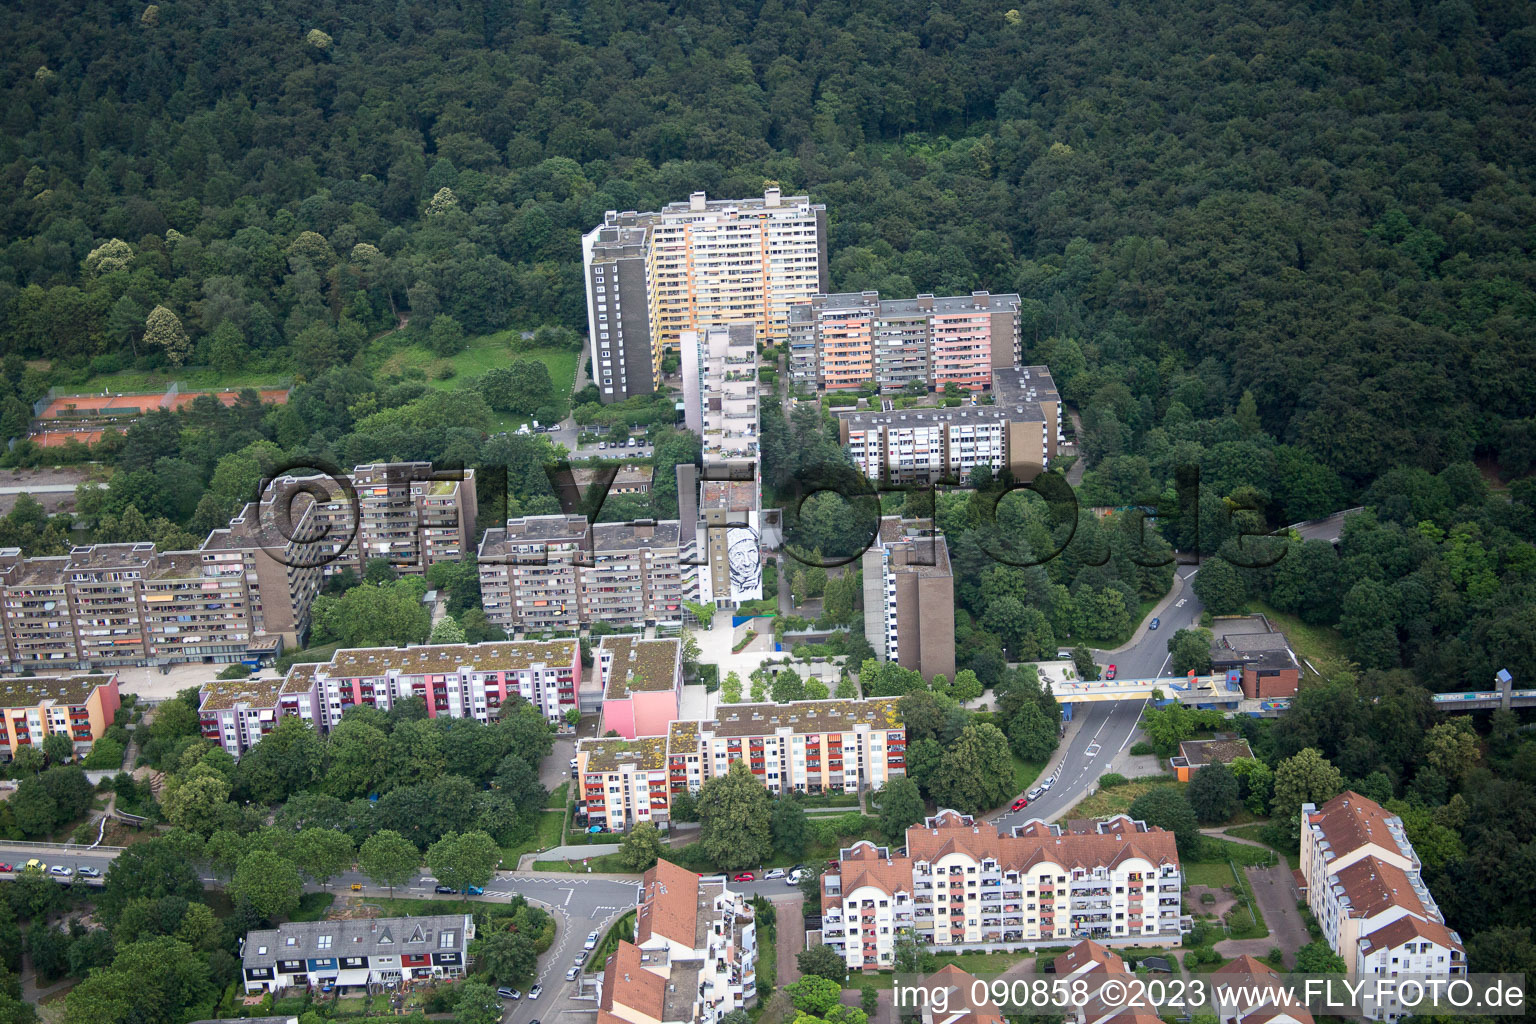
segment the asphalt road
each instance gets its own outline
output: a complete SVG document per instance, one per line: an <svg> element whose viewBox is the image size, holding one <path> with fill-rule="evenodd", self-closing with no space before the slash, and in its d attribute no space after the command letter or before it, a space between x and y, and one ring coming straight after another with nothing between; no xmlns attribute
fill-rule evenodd
<svg viewBox="0 0 1536 1024"><path fill-rule="evenodd" d="M1053 822L1083 798L1094 781L1109 769L1110 761L1127 746L1135 732L1145 700L1137 699L1121 701L1087 702L1074 705L1074 718L1079 724L1062 757L1051 770L1057 778L1050 790L1019 812L1005 812L993 819L1002 833L1034 817ZM1187 582L1199 570L1195 567L1180 567L1176 572L1186 583L1182 596L1161 613L1158 630L1146 630L1131 648L1114 652L1094 651L1098 665L1116 665L1117 679L1151 678L1165 673L1169 659L1166 640L1177 630L1196 625L1203 607Z"/></svg>

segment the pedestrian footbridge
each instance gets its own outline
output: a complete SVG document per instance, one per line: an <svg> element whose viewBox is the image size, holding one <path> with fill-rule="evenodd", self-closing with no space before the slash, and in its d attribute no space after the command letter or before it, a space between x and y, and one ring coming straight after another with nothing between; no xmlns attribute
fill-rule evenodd
<svg viewBox="0 0 1536 1024"><path fill-rule="evenodd" d="M1052 692L1063 709L1064 717L1070 721L1073 706L1079 704L1134 700L1141 701L1152 699L1154 692L1160 694L1159 705L1177 701L1191 707L1236 710L1244 696L1236 672L1199 675L1091 681L1075 680L1069 681L1051 680Z"/></svg>

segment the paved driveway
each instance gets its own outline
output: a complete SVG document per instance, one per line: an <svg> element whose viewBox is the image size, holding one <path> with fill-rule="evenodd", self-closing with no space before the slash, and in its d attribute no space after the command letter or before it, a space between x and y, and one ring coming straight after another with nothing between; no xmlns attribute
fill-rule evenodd
<svg viewBox="0 0 1536 1024"><path fill-rule="evenodd" d="M1245 869L1257 905L1270 932L1266 938L1241 940L1227 939L1213 944L1216 951L1228 957L1246 954L1262 959L1272 948L1279 946L1284 952L1287 967L1294 965L1295 951L1312 940L1296 904L1298 897L1290 867L1285 858L1280 857L1275 867L1249 867Z"/></svg>

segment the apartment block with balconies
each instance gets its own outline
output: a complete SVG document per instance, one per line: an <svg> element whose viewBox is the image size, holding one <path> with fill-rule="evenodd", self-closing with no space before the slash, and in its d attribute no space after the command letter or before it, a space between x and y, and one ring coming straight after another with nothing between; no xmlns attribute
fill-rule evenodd
<svg viewBox="0 0 1536 1024"><path fill-rule="evenodd" d="M579 784L577 810L579 821L603 826L614 832L623 832L644 821L661 825L670 820L670 794L668 782L666 737L642 737L634 739L608 737L578 740L576 778Z"/></svg>
<svg viewBox="0 0 1536 1024"><path fill-rule="evenodd" d="M598 620L618 626L677 626L681 621L684 582L679 550L679 523L675 520L590 525L583 516L554 515L510 520L505 529L488 530L481 542L478 564L484 607L489 621L510 632L575 631Z"/></svg>
<svg viewBox="0 0 1536 1024"><path fill-rule="evenodd" d="M991 387L993 369L1013 366L1020 352L1019 295L995 295L984 291L965 296L938 297L926 293L911 299L881 300L877 292L818 294L790 311L789 364L792 381L801 388L835 390L854 388L870 380L885 392L899 391L917 382L934 391L952 384L976 392Z"/></svg>
<svg viewBox="0 0 1536 1024"><path fill-rule="evenodd" d="M667 746L669 791L674 794L699 790L709 779L726 775L734 761L741 760L771 793L859 792L882 787L892 778L906 773L906 734L895 697L863 700L819 700L774 704L721 705L714 720L673 722L669 728Z"/></svg>
<svg viewBox="0 0 1536 1024"><path fill-rule="evenodd" d="M314 670L319 702L318 719L324 728L331 729L352 706L367 705L386 711L407 698L419 697L425 702L428 717L471 718L487 723L499 717L501 705L517 696L529 702L551 721L558 721L576 702L582 672L578 642L569 639L548 641L506 641L476 644L423 645L403 648L342 649Z"/></svg>
<svg viewBox="0 0 1536 1024"><path fill-rule="evenodd" d="M365 464L354 468L351 478L358 502L358 532L355 548L361 566L376 558L387 558L400 573L421 574L437 562L461 560L473 542L477 504L474 470L436 472L429 462Z"/></svg>
<svg viewBox="0 0 1536 1024"><path fill-rule="evenodd" d="M322 720L316 677L317 665L301 663L294 665L284 677L275 679L248 679L210 682L200 688L199 713L201 735L237 759L275 729L284 717L295 717L317 731Z"/></svg>
<svg viewBox="0 0 1536 1024"><path fill-rule="evenodd" d="M40 747L49 734L67 735L77 750L86 748L100 738L112 724L120 703L116 673L78 675L26 677L0 681L0 748L9 759L22 746Z"/></svg>
<svg viewBox="0 0 1536 1024"><path fill-rule="evenodd" d="M1059 944L1072 936L1139 944L1178 944L1193 922L1179 911L1182 875L1172 833L1123 816L1064 827L1033 820L1000 837L993 827L948 809L907 830L906 855L899 856L865 841L843 851L838 869L822 876L823 941L843 955L851 970L891 967L894 935L909 927L930 946L960 949Z"/></svg>
<svg viewBox="0 0 1536 1024"><path fill-rule="evenodd" d="M632 951L620 949L606 966L600 1001L620 1012L645 1000L646 981L635 985L634 968L620 969L621 962L638 962L639 969L661 975L668 990L677 989L676 976L686 977L689 995L696 996L691 1013L680 1018L693 1024L717 1024L726 1014L752 1006L756 1000L756 962L758 954L754 911L749 897L728 888L725 876L701 876L662 859L643 876L637 906L635 934ZM669 1011L652 1009L627 1018L637 1024L670 1017Z"/></svg>

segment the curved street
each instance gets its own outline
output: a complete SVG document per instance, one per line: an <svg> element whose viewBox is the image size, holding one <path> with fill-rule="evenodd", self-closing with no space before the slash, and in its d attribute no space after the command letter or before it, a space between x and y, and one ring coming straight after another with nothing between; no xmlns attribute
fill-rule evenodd
<svg viewBox="0 0 1536 1024"><path fill-rule="evenodd" d="M1055 821L1086 796L1099 776L1109 770L1109 763L1132 742L1145 700L1135 699L1120 701L1084 702L1073 705L1073 722L1065 739L1040 777L1056 776L1057 780L1050 790L1021 811L1007 811L992 819L1002 833L1037 816L1047 821ZM1101 666L1116 665L1117 679L1151 678L1165 673L1169 659L1166 640L1178 630L1198 625L1203 607L1188 583L1199 567L1177 567L1172 588L1138 627L1127 644L1112 651L1094 651L1094 661ZM1147 628L1153 617L1161 619L1157 630Z"/></svg>

